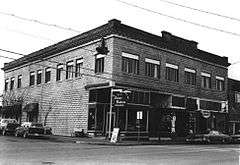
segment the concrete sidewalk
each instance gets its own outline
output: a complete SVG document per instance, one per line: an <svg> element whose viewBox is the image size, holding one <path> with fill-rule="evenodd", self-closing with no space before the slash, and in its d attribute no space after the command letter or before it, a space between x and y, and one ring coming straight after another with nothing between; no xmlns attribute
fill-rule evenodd
<svg viewBox="0 0 240 165"><path fill-rule="evenodd" d="M186 144L188 143L184 140L186 139L165 140L160 140L162 141L157 140L147 141L139 141L135 140L129 141L122 140L117 142L118 143L111 143L110 140L108 140L103 137L79 137L61 136L54 135L49 138L49 141L67 143L72 143L85 144L104 145L111 145L122 146L141 145L159 145L182 144Z"/></svg>

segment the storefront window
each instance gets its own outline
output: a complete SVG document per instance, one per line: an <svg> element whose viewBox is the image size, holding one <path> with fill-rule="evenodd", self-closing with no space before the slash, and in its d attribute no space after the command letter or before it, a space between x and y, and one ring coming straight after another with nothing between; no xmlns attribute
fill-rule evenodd
<svg viewBox="0 0 240 165"><path fill-rule="evenodd" d="M128 126L127 130L130 131L138 131L139 128L140 130L141 131L148 131L146 130L147 120L147 111L135 110L128 110ZM142 112L142 120L141 118L138 122L137 119L137 112L140 111ZM137 127L140 126L140 128Z"/></svg>

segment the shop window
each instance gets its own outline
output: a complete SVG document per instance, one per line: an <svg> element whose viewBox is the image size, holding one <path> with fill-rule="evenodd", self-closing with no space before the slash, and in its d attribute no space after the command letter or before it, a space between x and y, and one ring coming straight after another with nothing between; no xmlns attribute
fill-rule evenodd
<svg viewBox="0 0 240 165"><path fill-rule="evenodd" d="M11 78L10 85L10 90L13 90L14 86L14 78Z"/></svg>
<svg viewBox="0 0 240 165"><path fill-rule="evenodd" d="M79 59L77 59L76 62L76 68L75 73L75 77L80 77L81 75L81 69L83 66L83 58Z"/></svg>
<svg viewBox="0 0 240 165"><path fill-rule="evenodd" d="M238 92L236 92L235 95L235 101L236 103L240 103L240 93Z"/></svg>
<svg viewBox="0 0 240 165"><path fill-rule="evenodd" d="M73 71L74 66L73 65L73 61L69 61L71 62L67 62L66 71L66 79L70 79L73 78L74 70Z"/></svg>
<svg viewBox="0 0 240 165"><path fill-rule="evenodd" d="M202 71L201 76L201 80L202 78L201 85L202 87L208 89L212 88L211 87L211 75L207 73L203 73Z"/></svg>
<svg viewBox="0 0 240 165"><path fill-rule="evenodd" d="M56 81L61 81L62 79L63 74L62 76L63 73L63 64L58 64L60 65L57 65L56 77Z"/></svg>
<svg viewBox="0 0 240 165"><path fill-rule="evenodd" d="M103 73L104 71L104 59L105 55L100 54L96 56L95 65L95 73Z"/></svg>
<svg viewBox="0 0 240 165"><path fill-rule="evenodd" d="M160 76L160 61L153 60L151 59L147 59L146 57L145 62L145 75L151 77L158 78L159 80Z"/></svg>
<svg viewBox="0 0 240 165"><path fill-rule="evenodd" d="M17 84L17 88L21 88L22 86L22 75L19 75L18 77Z"/></svg>
<svg viewBox="0 0 240 165"><path fill-rule="evenodd" d="M5 91L9 90L8 89L9 80L7 78L5 81Z"/></svg>
<svg viewBox="0 0 240 165"><path fill-rule="evenodd" d="M42 80L42 70L38 70L37 73L37 84L41 84Z"/></svg>
<svg viewBox="0 0 240 165"><path fill-rule="evenodd" d="M177 82L179 81L179 75L178 66L176 65L171 64L167 63L166 64L166 80Z"/></svg>
<svg viewBox="0 0 240 165"><path fill-rule="evenodd" d="M45 73L45 83L50 82L51 78L51 68L46 68Z"/></svg>
<svg viewBox="0 0 240 165"><path fill-rule="evenodd" d="M138 121L137 120L137 112L140 110L130 109L132 110L128 110L128 126L127 130L130 131L138 131L139 128L137 127L140 126L140 131L146 131L147 119L147 111L143 110L142 112L141 110L142 115L142 119Z"/></svg>
<svg viewBox="0 0 240 165"><path fill-rule="evenodd" d="M185 78L185 83L191 85L196 85L196 71L191 69L185 68L185 76L184 74Z"/></svg>
<svg viewBox="0 0 240 165"><path fill-rule="evenodd" d="M172 96L172 106L179 107L185 107L185 97L182 97Z"/></svg>
<svg viewBox="0 0 240 165"><path fill-rule="evenodd" d="M225 85L224 80L224 78L222 77L216 76L216 89L220 91L224 91L225 87L224 89L224 83Z"/></svg>
<svg viewBox="0 0 240 165"><path fill-rule="evenodd" d="M139 74L139 58L138 56L126 53L122 53L122 71L128 73Z"/></svg>

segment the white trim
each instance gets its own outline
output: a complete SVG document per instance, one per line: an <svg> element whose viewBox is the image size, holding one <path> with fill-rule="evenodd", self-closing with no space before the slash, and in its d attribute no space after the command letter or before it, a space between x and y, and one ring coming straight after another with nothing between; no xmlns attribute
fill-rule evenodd
<svg viewBox="0 0 240 165"><path fill-rule="evenodd" d="M160 65L160 61L147 58L145 58L145 62L147 62L153 64Z"/></svg>
<svg viewBox="0 0 240 165"><path fill-rule="evenodd" d="M37 73L38 74L42 74L42 70L38 70Z"/></svg>
<svg viewBox="0 0 240 165"><path fill-rule="evenodd" d="M6 79L5 82L9 82L9 79Z"/></svg>
<svg viewBox="0 0 240 165"><path fill-rule="evenodd" d="M216 76L217 81L218 80L220 80L224 81L224 77Z"/></svg>
<svg viewBox="0 0 240 165"><path fill-rule="evenodd" d="M51 68L47 68L46 70L45 68L45 72L50 72L51 70Z"/></svg>
<svg viewBox="0 0 240 165"><path fill-rule="evenodd" d="M96 59L103 58L107 55L99 54L97 56L96 54Z"/></svg>
<svg viewBox="0 0 240 165"><path fill-rule="evenodd" d="M73 61L69 61L68 63L67 61L67 66L71 66L75 64L74 63Z"/></svg>
<svg viewBox="0 0 240 165"><path fill-rule="evenodd" d="M174 69L178 69L178 66L173 64L167 63L166 62L166 67L173 68Z"/></svg>
<svg viewBox="0 0 240 165"><path fill-rule="evenodd" d="M83 58L78 59L76 60L76 64L83 63Z"/></svg>
<svg viewBox="0 0 240 165"><path fill-rule="evenodd" d="M20 75L19 74L18 79L22 79L22 75Z"/></svg>
<svg viewBox="0 0 240 165"><path fill-rule="evenodd" d="M201 72L201 76L210 77L212 76L208 73Z"/></svg>
<svg viewBox="0 0 240 165"><path fill-rule="evenodd" d="M33 72L30 72L30 75L35 75L35 74L34 70Z"/></svg>
<svg viewBox="0 0 240 165"><path fill-rule="evenodd" d="M187 68L185 68L184 71L192 73L196 73L196 70L191 69Z"/></svg>
<svg viewBox="0 0 240 165"><path fill-rule="evenodd" d="M15 78L13 77L12 76L11 81L14 81Z"/></svg>
<svg viewBox="0 0 240 165"><path fill-rule="evenodd" d="M125 57L137 60L139 60L139 56L127 53L123 52L122 51L122 56Z"/></svg>
<svg viewBox="0 0 240 165"><path fill-rule="evenodd" d="M63 64L61 64L57 66L57 69L59 69L63 68Z"/></svg>

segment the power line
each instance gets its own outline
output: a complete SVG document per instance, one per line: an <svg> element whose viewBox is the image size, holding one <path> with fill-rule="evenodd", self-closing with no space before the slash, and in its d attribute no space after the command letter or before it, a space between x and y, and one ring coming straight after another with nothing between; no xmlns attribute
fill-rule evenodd
<svg viewBox="0 0 240 165"><path fill-rule="evenodd" d="M165 0L158 0L162 2L163 2L177 6L184 8L185 8L193 10L204 13L213 15L224 18L236 21L239 21L240 23L240 19L238 18L232 17L217 13L204 10L195 8L188 6L184 5L169 1Z"/></svg>
<svg viewBox="0 0 240 165"><path fill-rule="evenodd" d="M2 51L14 54L22 56L25 56L25 54L19 53L12 51L4 49L1 49L0 47L0 51ZM14 60L16 60L15 58Z"/></svg>
<svg viewBox="0 0 240 165"><path fill-rule="evenodd" d="M208 29L217 31L228 34L240 37L240 34L238 33L233 32L224 30L217 28L206 25L201 24L194 22L190 21L180 18L172 16L156 11L142 7L131 3L126 2L119 0L114 0L119 2L125 4L132 7L138 8L142 10L146 10L145 11L160 15L166 17L179 21L183 22L197 26Z"/></svg>
<svg viewBox="0 0 240 165"><path fill-rule="evenodd" d="M41 21L40 21L36 19L32 19L20 16L10 13L8 13L0 11L0 14L13 17L18 19L30 22L37 23L42 25L49 26L60 29L74 32L78 33L82 33L81 32L72 28L66 27L60 25L48 23Z"/></svg>

